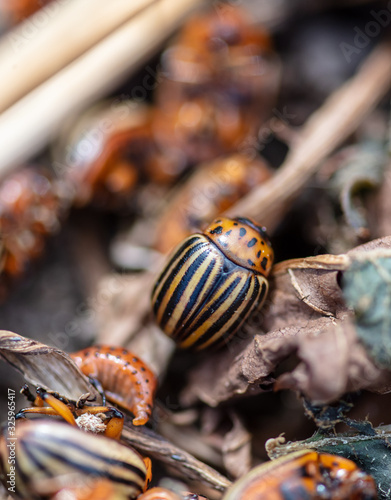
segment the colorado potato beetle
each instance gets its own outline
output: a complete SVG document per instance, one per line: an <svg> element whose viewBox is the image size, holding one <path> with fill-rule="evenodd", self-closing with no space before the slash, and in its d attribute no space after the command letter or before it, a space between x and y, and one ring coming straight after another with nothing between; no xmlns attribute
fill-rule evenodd
<svg viewBox="0 0 391 500"><path fill-rule="evenodd" d="M156 283L152 293L153 312L160 327L166 334L174 339L181 348L193 348L197 350L228 341L253 311L264 302L268 289L267 277L273 262L273 251L269 240L264 229L252 220L240 217L232 219L220 217L207 227L203 233L197 233L185 239L174 251Z"/></svg>
<svg viewBox="0 0 391 500"><path fill-rule="evenodd" d="M342 457L325 453L319 453L309 450L303 450L259 466L253 469L231 486L224 495L223 500L257 500L261 498L273 500L295 500L299 499L314 500L326 499L331 500L369 500L377 498L376 487L373 478L360 470L354 462Z"/></svg>
<svg viewBox="0 0 391 500"><path fill-rule="evenodd" d="M114 440L84 432L77 428L64 423L39 419L34 421L27 420L18 422L12 436L5 432L0 439L0 464L5 482L12 476L13 490L19 498L31 500L49 498L66 485L71 477L73 483L80 481L82 485L86 480L109 479L116 491L123 494L126 498L135 498L143 491L146 481L147 469L141 456L134 450Z"/></svg>
<svg viewBox="0 0 391 500"><path fill-rule="evenodd" d="M93 346L69 355L85 375L97 380L102 386L108 399L128 410L134 414L133 425L144 425L149 420L152 410L153 400L157 384L156 376L146 364L131 352L121 347L101 346Z"/></svg>

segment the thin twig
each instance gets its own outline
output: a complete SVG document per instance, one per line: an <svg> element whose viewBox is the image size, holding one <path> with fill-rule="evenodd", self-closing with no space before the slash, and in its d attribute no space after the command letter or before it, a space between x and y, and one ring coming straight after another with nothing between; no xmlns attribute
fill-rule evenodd
<svg viewBox="0 0 391 500"><path fill-rule="evenodd" d="M160 436L153 431L145 428L141 430L135 429L131 425L127 424L124 428L121 439L146 455L161 461L171 466L186 480L193 479L208 485L219 491L224 491L232 483L226 478L212 468L200 461L184 450L171 443Z"/></svg>
<svg viewBox="0 0 391 500"><path fill-rule="evenodd" d="M12 167L26 160L41 149L58 131L65 119L69 116L80 111L88 105L111 90L133 72L155 51L161 46L162 41L179 25L183 18L195 8L203 3L203 0L161 0L127 23L34 90L5 111L0 118L0 136L1 140L0 157L0 176L5 174Z"/></svg>
<svg viewBox="0 0 391 500"><path fill-rule="evenodd" d="M2 90L0 100L0 113L37 86L78 57L120 26L157 1L155 0L134 0L130 2L124 2L120 0L79 0L74 2L66 1L57 2L48 5L4 37L0 44L0 73L2 77Z"/></svg>
<svg viewBox="0 0 391 500"><path fill-rule="evenodd" d="M330 96L323 106L308 119L303 128L296 144L289 153L287 158L274 177L264 184L255 189L227 211L227 215L242 215L256 218L272 232L289 208L294 198L299 194L303 187L320 166L322 161L340 145L360 124L364 118L374 107L385 94L390 87L391 81L391 44L387 42L378 46L366 60L357 75Z"/></svg>

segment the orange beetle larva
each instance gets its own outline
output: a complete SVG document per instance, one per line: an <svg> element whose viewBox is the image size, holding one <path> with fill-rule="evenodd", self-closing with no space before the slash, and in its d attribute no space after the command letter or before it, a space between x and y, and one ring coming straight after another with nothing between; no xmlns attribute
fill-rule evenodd
<svg viewBox="0 0 391 500"><path fill-rule="evenodd" d="M157 382L156 376L146 364L131 352L121 347L99 346L92 346L70 355L80 369L85 375L98 380L105 392L108 399L133 413L133 425L144 425L149 419L151 415L154 395L156 390Z"/></svg>

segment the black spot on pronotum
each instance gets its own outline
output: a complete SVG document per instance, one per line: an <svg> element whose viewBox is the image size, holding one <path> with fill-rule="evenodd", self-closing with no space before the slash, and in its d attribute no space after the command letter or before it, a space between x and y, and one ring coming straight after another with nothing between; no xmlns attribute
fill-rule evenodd
<svg viewBox="0 0 391 500"><path fill-rule="evenodd" d="M248 262L250 266L254 267L255 265L255 264L252 260L248 259Z"/></svg>
<svg viewBox="0 0 391 500"><path fill-rule="evenodd" d="M268 261L266 257L264 257L261 262L261 266L265 271L266 269L267 261Z"/></svg>
<svg viewBox="0 0 391 500"><path fill-rule="evenodd" d="M261 254L261 251L258 251L257 254L257 258L259 258Z"/></svg>
<svg viewBox="0 0 391 500"><path fill-rule="evenodd" d="M241 237L245 236L246 232L247 233L246 229L242 227L241 229L240 227L239 233Z"/></svg>
<svg viewBox="0 0 391 500"><path fill-rule="evenodd" d="M256 238L252 238L248 243L247 245L250 249L252 247L256 244L257 240Z"/></svg>
<svg viewBox="0 0 391 500"><path fill-rule="evenodd" d="M143 367L140 368L143 373L145 371L145 367L141 366Z"/></svg>
<svg viewBox="0 0 391 500"><path fill-rule="evenodd" d="M311 475L308 471L306 466L304 465L299 468L298 468L297 472L299 476L304 478L307 477L307 478L311 477Z"/></svg>
<svg viewBox="0 0 391 500"><path fill-rule="evenodd" d="M221 226L217 226L216 228L210 231L210 234L221 234L223 230L223 227Z"/></svg>
<svg viewBox="0 0 391 500"><path fill-rule="evenodd" d="M236 222L234 222L234 226L237 226L239 224Z"/></svg>
<svg viewBox="0 0 391 500"><path fill-rule="evenodd" d="M230 229L230 230L226 232L226 236L228 236L232 233L232 229Z"/></svg>
<svg viewBox="0 0 391 500"><path fill-rule="evenodd" d="M223 239L219 238L218 240L220 245L225 248L228 247L228 243Z"/></svg>

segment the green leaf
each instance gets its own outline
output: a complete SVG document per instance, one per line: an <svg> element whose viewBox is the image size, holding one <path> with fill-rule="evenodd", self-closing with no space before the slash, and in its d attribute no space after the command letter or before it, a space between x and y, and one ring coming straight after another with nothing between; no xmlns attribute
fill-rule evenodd
<svg viewBox="0 0 391 500"><path fill-rule="evenodd" d="M347 271L343 273L342 287L344 296L348 306L354 310L357 333L360 339L378 366L391 370L391 253L387 251L374 251L356 256Z"/></svg>
<svg viewBox="0 0 391 500"><path fill-rule="evenodd" d="M340 435L333 440L330 439L328 444L325 439L317 448L317 451L330 453L340 455L353 461L363 470L372 476L377 484L378 494L380 500L389 500L391 493L390 475L391 465L391 452L389 426L382 428L384 435L380 433L376 436L368 436L358 435L356 439L353 437L344 437Z"/></svg>

